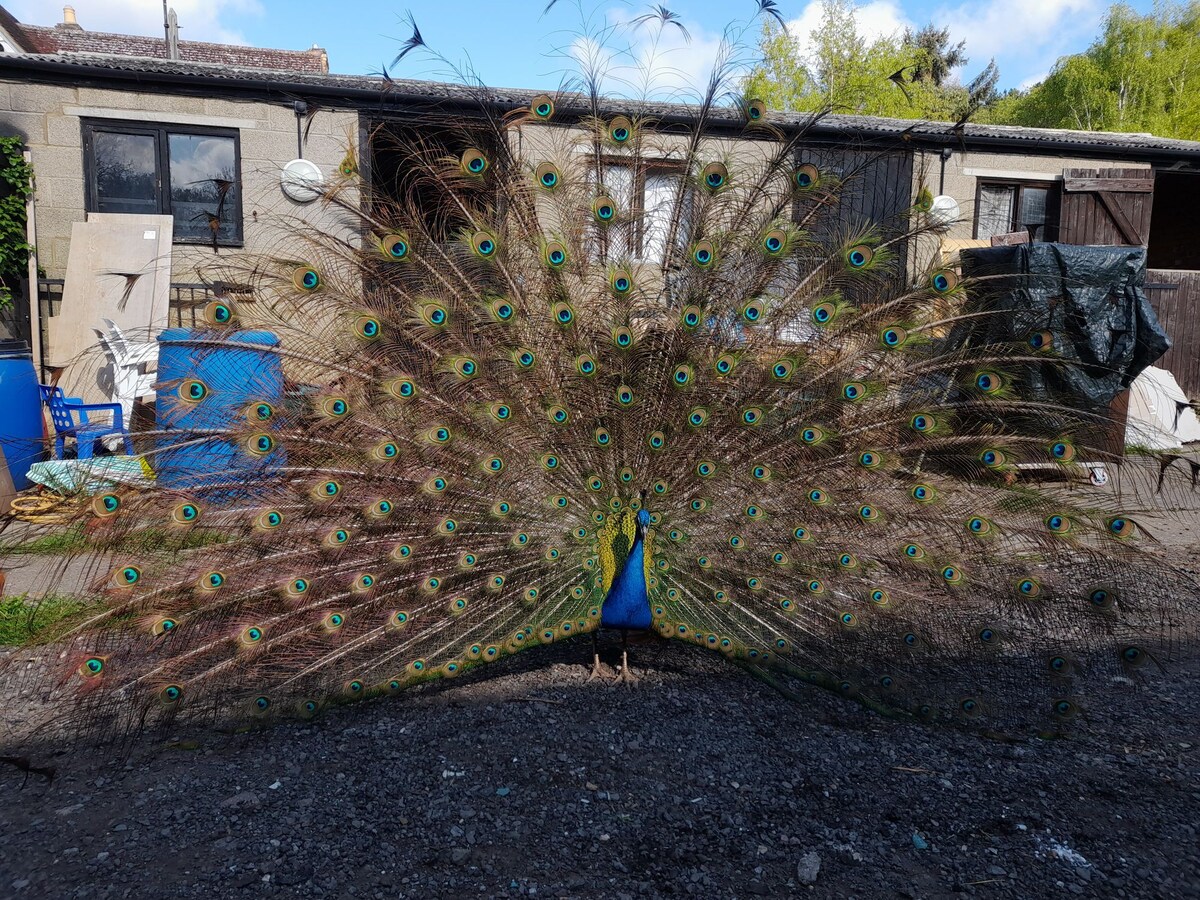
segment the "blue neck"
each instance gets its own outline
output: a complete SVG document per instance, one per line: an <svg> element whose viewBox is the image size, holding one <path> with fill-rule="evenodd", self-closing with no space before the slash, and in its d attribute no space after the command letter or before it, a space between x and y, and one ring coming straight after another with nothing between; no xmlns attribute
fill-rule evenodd
<svg viewBox="0 0 1200 900"><path fill-rule="evenodd" d="M623 568L617 575L601 607L601 625L609 628L645 630L651 628L652 620L644 569L643 538L639 535L630 551Z"/></svg>

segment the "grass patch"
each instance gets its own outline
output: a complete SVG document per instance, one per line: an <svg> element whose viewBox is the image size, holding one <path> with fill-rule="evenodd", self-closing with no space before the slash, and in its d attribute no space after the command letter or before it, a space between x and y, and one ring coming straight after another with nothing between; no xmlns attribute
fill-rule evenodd
<svg viewBox="0 0 1200 900"><path fill-rule="evenodd" d="M62 531L49 534L43 534L29 541L3 547L6 553L14 555L47 555L66 554L83 549L87 545L82 526L78 525L69 527Z"/></svg>
<svg viewBox="0 0 1200 900"><path fill-rule="evenodd" d="M59 633L58 624L97 604L79 598L59 595L49 595L40 599L30 600L26 594L0 598L0 646L25 646L51 639Z"/></svg>
<svg viewBox="0 0 1200 900"><path fill-rule="evenodd" d="M0 546L0 551L8 555L65 555L90 550L109 552L142 553L167 552L198 549L225 543L228 539L226 535L215 529L192 528L186 531L158 528L146 528L130 532L115 539L102 533L94 540L87 535L81 523L53 533L43 534L24 542Z"/></svg>

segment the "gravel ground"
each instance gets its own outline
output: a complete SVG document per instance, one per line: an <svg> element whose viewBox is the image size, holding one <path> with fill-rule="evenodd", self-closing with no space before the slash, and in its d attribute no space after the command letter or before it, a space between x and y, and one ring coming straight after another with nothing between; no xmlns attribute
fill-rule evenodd
<svg viewBox="0 0 1200 900"><path fill-rule="evenodd" d="M34 762L58 766L53 783L0 766L0 897L248 898L262 896L354 898L505 897L938 897L961 894L991 897L1200 897L1200 652L1194 651L1148 688L1125 688L1070 740L1003 742L960 731L894 723L812 688L793 702L714 655L679 645L638 645L632 652L643 679L636 691L586 681L586 641L523 653L477 676L371 704L333 710L318 720L243 735L189 734L173 745L143 743L119 758L105 752L71 760L34 748Z"/></svg>
<svg viewBox="0 0 1200 900"><path fill-rule="evenodd" d="M34 764L58 768L52 783L0 764L0 898L356 898L911 897L1200 897L1200 641L1144 687L1116 686L1110 706L1092 709L1070 740L1006 742L968 732L891 722L813 688L791 701L713 654L674 643L637 645L632 654L642 680L636 691L586 681L589 646L579 640L527 652L457 680L373 703L329 710L317 720L246 734L188 733L166 745L146 740L119 756L105 749L66 758L49 747L25 747ZM1130 506L1156 512L1138 517L1175 565L1200 568L1200 491L1173 496L1171 513L1149 492ZM36 589L55 560L34 560L10 573L10 593ZM11 697L0 708L0 754L11 743L23 710Z"/></svg>

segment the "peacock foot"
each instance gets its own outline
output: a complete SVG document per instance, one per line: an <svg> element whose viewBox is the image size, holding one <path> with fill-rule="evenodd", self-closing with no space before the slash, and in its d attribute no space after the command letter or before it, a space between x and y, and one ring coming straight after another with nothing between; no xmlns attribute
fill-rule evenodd
<svg viewBox="0 0 1200 900"><path fill-rule="evenodd" d="M601 662L598 654L594 656L590 673L586 681L589 682L605 679L604 667Z"/></svg>
<svg viewBox="0 0 1200 900"><path fill-rule="evenodd" d="M631 688L635 687L640 680L640 677L634 674L627 662L623 662L619 668L616 677L611 681L615 685L622 684Z"/></svg>

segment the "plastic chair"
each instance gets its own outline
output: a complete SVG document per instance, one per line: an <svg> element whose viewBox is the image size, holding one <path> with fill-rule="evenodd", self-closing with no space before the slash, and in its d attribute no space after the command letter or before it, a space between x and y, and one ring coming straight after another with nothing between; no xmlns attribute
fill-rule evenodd
<svg viewBox="0 0 1200 900"><path fill-rule="evenodd" d="M143 371L157 362L158 347L156 342L136 342L128 340L113 321L105 318L102 322L106 330L93 329L111 364L113 381L109 392L111 400L121 405L125 421L132 424L133 403L137 400L148 403L156 399L155 389L156 373ZM112 442L106 441L106 445L112 448Z"/></svg>
<svg viewBox="0 0 1200 900"><path fill-rule="evenodd" d="M124 447L127 455L133 456L134 451L131 437L124 427L122 408L119 403L101 404L85 404L78 398L67 398L60 387L40 385L42 399L49 408L56 434L55 445L55 459L64 459L66 438L75 438L77 459L93 458L95 441L106 436L118 436ZM91 422L89 414L94 412L107 412L112 414L112 424Z"/></svg>

